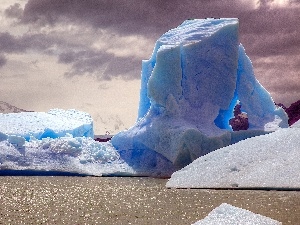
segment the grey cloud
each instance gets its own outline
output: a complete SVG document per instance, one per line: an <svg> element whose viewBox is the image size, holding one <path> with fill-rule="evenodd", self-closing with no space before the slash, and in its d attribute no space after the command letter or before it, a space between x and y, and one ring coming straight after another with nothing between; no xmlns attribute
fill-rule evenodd
<svg viewBox="0 0 300 225"><path fill-rule="evenodd" d="M175 27L188 18L225 17L238 17L240 21L240 40L245 47L247 53L254 61L260 57L277 56L285 56L287 60L296 60L290 55L297 55L300 47L300 24L298 20L300 9L296 7L280 8L270 8L269 3L273 0L260 0L260 8L254 9L245 1L236 0L220 1L214 0L190 1L168 0L164 1L158 0L147 1L143 0L128 0L124 1L104 0L75 0L71 1L51 0L28 0L19 23L32 24L42 26L49 25L53 27L62 23L67 23L85 26L95 30L104 29L116 32L120 35L137 34L142 35L155 41L158 37L169 29ZM24 50L32 46L31 42L36 42L40 49L45 49L54 44L60 46L64 52L59 55L58 62L71 65L71 69L68 73L69 76L80 75L88 73L95 74L99 77L105 79L115 76L122 76L122 72L127 73L132 72L132 79L140 75L139 69L141 64L140 59L119 58L107 53L93 50L83 44L76 50L66 42L58 38L41 36L40 38L34 37L26 44L8 45L12 49ZM13 9L20 13L19 6L13 6L8 11L13 15ZM267 70L269 65L259 64L259 71ZM290 6L299 4L298 0L290 0ZM279 74L284 68L278 68ZM26 37L22 37L20 42L24 41ZM296 67L291 67L292 71Z"/></svg>
<svg viewBox="0 0 300 225"><path fill-rule="evenodd" d="M1 32L0 35L0 51L3 52L7 52L7 53L24 51L26 48L25 46L19 43L19 39L18 41L17 38L7 32Z"/></svg>
<svg viewBox="0 0 300 225"><path fill-rule="evenodd" d="M85 1L77 0L72 1L48 0L29 0L25 8L24 13L23 22L28 23L54 24L63 21L86 24L96 28L106 28L113 29L121 34L140 34L155 39L165 32L169 29L175 27L187 18L226 17L238 17L240 20L240 26L241 42L251 49L253 41L247 36L251 35L255 35L262 39L263 44L268 38L276 35L278 38L278 47L280 47L282 40L280 40L281 35L288 35L294 32L300 37L300 23L297 21L300 13L300 8L280 8L270 9L267 5L273 0L261 0L259 9L253 9L244 2L236 0L220 1L213 0L209 1L165 1L155 0L151 1L141 0L137 1L131 0L122 1L102 0L89 0ZM271 49L257 48L265 51Z"/></svg>
<svg viewBox="0 0 300 225"><path fill-rule="evenodd" d="M58 52L58 63L68 64L72 65L70 70L64 74L69 77L72 76L89 74L90 75L95 76L99 79L109 80L113 77L123 77L123 79L134 79L140 76L140 58L138 61L135 57L125 58L116 57L112 54L101 51L92 49L84 43L74 41L70 42L58 36L41 34L31 34L27 33L22 36L16 37L6 32L4 33L0 33L0 52L9 54L14 53L25 53L30 50L38 50L46 54L55 54L51 48L55 45L61 53ZM0 60L0 66L4 66L6 63L6 58L2 57Z"/></svg>
<svg viewBox="0 0 300 225"><path fill-rule="evenodd" d="M257 10L252 12L248 12L243 14L240 19L240 39L249 54L262 56L263 55L290 54L290 51L294 51L293 49L287 48L288 42L291 41L295 44L300 47L298 43L291 40L296 36L300 36L300 28L299 23L297 20L300 10L298 9L274 9L270 10Z"/></svg>
<svg viewBox="0 0 300 225"><path fill-rule="evenodd" d="M104 73L105 77L106 77L110 74L115 74L113 75L123 77L123 79L139 79L141 74L141 62L136 60L132 58L126 58L126 59L118 57L115 57L112 61L112 62L108 64Z"/></svg>
<svg viewBox="0 0 300 225"><path fill-rule="evenodd" d="M76 52L72 50L73 51L70 51L64 52L59 55L58 62L61 63L68 64L80 61L97 57L101 53L90 50L88 51L89 50L78 51Z"/></svg>
<svg viewBox="0 0 300 225"><path fill-rule="evenodd" d="M61 21L74 21L77 23L85 23L97 28L107 28L114 29L122 33L135 33L149 35L156 34L161 34L165 31L176 26L186 19L191 18L220 17L232 16L238 11L243 11L247 10L245 5L237 4L237 0L221 1L168 1L154 0L150 1L142 0L137 1L135 0L117 1L107 0L89 0L85 1L79 0L68 1L52 0L29 0L24 10L24 15L22 21L25 23L50 24L52 25Z"/></svg>
<svg viewBox="0 0 300 225"><path fill-rule="evenodd" d="M6 64L7 60L5 56L4 55L0 55L0 68L4 66Z"/></svg>
<svg viewBox="0 0 300 225"><path fill-rule="evenodd" d="M282 103L286 106L288 107L291 104L299 100L300 92L300 85L298 85L293 83L289 83L283 82L281 84L277 84L268 89L266 89L270 92L273 99L276 103Z"/></svg>
<svg viewBox="0 0 300 225"><path fill-rule="evenodd" d="M293 32L291 33L281 34L275 33L271 35L266 34L258 36L252 35L248 35L243 43L246 48L248 54L252 57L264 57L275 56L286 55L291 60L293 55L299 55L300 41L298 37L298 32Z"/></svg>
<svg viewBox="0 0 300 225"><path fill-rule="evenodd" d="M29 49L33 49L44 50L52 46L55 42L55 40L52 40L51 37L47 36L43 34L25 34L22 36L16 37L7 32L0 32L0 50L1 52L12 53L17 53L24 52Z"/></svg>
<svg viewBox="0 0 300 225"><path fill-rule="evenodd" d="M60 53L58 63L71 64L71 69L65 73L65 76L70 77L78 75L85 75L87 74L92 75L101 80L109 80L115 77L121 77L124 79L134 79L140 77L140 65L134 66L138 63L131 58L125 58L115 57L111 54L103 52L96 52L91 50L89 51L81 51L75 52L73 51Z"/></svg>
<svg viewBox="0 0 300 225"><path fill-rule="evenodd" d="M85 22L90 24L96 27L111 27L122 23L123 25L127 21L142 19L138 16L142 13L142 8L137 7L141 4L134 5L135 10L140 13L132 13L133 5L133 1L121 1L117 2L107 1L98 1L92 0L86 1L76 0L72 1L48 0L29 0L25 7L24 12L24 16L22 19L23 22L28 23L41 23L54 24L62 20L66 20L80 22Z"/></svg>
<svg viewBox="0 0 300 225"><path fill-rule="evenodd" d="M23 9L22 9L20 4L18 3L14 3L16 4L12 5L4 11L6 16L12 18L21 18L23 13Z"/></svg>
<svg viewBox="0 0 300 225"><path fill-rule="evenodd" d="M0 32L0 53L24 53L29 50L37 50L48 55L57 54L52 48L57 47L59 52L65 49L75 49L80 48L78 49L86 48L85 44L79 42L77 43L68 41L56 34L30 33L26 33L20 36L15 36L7 32ZM63 58L59 59L63 62ZM76 54L83 54L80 52ZM65 57L71 57L66 55ZM77 55L73 56L74 57Z"/></svg>
<svg viewBox="0 0 300 225"><path fill-rule="evenodd" d="M111 78L111 76L115 76L112 73L110 76L104 75L105 69L102 68L105 67L105 64L110 63L113 58L113 56L109 54L105 53L97 52L90 50L89 51L85 50L86 51L79 51L77 52L73 51L65 52L59 55L58 63L62 63L67 64L71 64L71 69L65 73L65 76L70 77L78 75L85 75L87 74L96 76L99 79L103 79L107 80Z"/></svg>
<svg viewBox="0 0 300 225"><path fill-rule="evenodd" d="M298 95L298 99L300 99L299 97L300 95L300 83L296 83L292 82L294 83L278 83L274 85L270 88L270 91L272 91L278 94L293 93L297 93Z"/></svg>
<svg viewBox="0 0 300 225"><path fill-rule="evenodd" d="M25 53L30 50L37 50L49 55L55 54L51 48L55 46L59 49L58 51L64 52L58 55L58 63L71 64L71 71L67 72L67 76L82 75L86 73L91 74L97 74L97 70L99 70L103 64L114 58L112 56L108 55L104 52L100 52L94 51L90 49L82 43L69 43L68 41L52 35L36 34L25 34L21 36L17 37L10 34L6 32L0 34L0 67L2 67L6 64L7 60L1 53L9 54L16 53ZM99 79L102 77L98 75ZM114 74L110 75L114 77Z"/></svg>
<svg viewBox="0 0 300 225"><path fill-rule="evenodd" d="M189 18L224 17L236 17L240 18L241 23L241 33L251 34L252 33L274 33L280 28L286 30L291 30L290 24L298 21L299 9L287 8L270 9L263 6L273 0L261 0L261 7L255 10L250 7L244 2L238 0L218 1L214 0L196 1L175 1L171 0L167 1L155 0L150 1L142 0L137 1L135 0L117 1L109 0L88 0L84 1L80 0L67 1L55 0L29 0L25 7L22 21L25 23L55 24L64 21L87 24L95 28L105 28L114 29L122 33L136 33L150 36L154 33L156 36L165 32L166 30L178 25L184 20Z"/></svg>

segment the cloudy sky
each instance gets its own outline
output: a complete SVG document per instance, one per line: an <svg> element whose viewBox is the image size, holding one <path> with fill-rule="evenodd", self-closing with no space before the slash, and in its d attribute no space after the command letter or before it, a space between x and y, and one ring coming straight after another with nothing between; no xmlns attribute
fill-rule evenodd
<svg viewBox="0 0 300 225"><path fill-rule="evenodd" d="M256 77L271 94L274 100L288 106L300 98L300 22L300 0L180 0L88 0L1 0L0 7L0 100L28 110L46 111L52 108L75 108L91 113L96 123L96 134L130 127L136 119L139 96L140 82L141 60L151 56L156 39L168 30L177 26L188 18L227 17L238 17L240 22L240 39L253 63Z"/></svg>

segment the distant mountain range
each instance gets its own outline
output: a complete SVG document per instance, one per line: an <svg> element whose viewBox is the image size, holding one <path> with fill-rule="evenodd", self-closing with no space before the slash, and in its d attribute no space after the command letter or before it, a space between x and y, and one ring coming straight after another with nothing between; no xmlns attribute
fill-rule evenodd
<svg viewBox="0 0 300 225"><path fill-rule="evenodd" d="M25 110L14 106L6 102L2 101L0 101L0 113L12 113L27 112L33 112L31 111Z"/></svg>

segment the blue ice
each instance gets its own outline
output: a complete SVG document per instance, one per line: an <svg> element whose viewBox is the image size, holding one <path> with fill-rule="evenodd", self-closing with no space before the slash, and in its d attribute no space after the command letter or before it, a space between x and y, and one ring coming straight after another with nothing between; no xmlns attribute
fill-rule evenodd
<svg viewBox="0 0 300 225"><path fill-rule="evenodd" d="M92 139L94 135L92 118L88 114L74 110L52 110L47 113L25 113L0 115L0 170L60 171L93 175L115 175L168 177L175 171L182 168L196 159L215 150L237 142L246 138L268 133L283 127L288 127L287 116L282 108L277 108L270 95L256 79L253 72L252 64L243 47L238 41L238 19L234 18L219 19L187 20L177 27L163 34L157 41L151 58L142 62L141 88L137 122L132 127L117 134L107 143L97 143ZM233 132L229 124L229 120L233 115L233 109L238 100L242 106L242 110L248 115L250 125L249 130Z"/></svg>
<svg viewBox="0 0 300 225"><path fill-rule="evenodd" d="M48 112L24 112L18 113L0 114L0 132L4 133L7 135L14 135L19 136L24 138L28 141L32 137L39 139L50 137L51 138L56 138L65 136L68 133L75 137L79 137L83 136L88 137L94 137L93 125L93 121L90 115L87 113L72 109L68 110L58 109L52 109Z"/></svg>
<svg viewBox="0 0 300 225"><path fill-rule="evenodd" d="M179 26L162 35L157 41L151 59L142 61L141 89L138 119L134 126L128 130L120 132L112 138L111 142L116 149L123 152L130 151L130 157L126 158L130 162L138 151L153 151L171 162L175 169L183 167L199 157L219 148L226 146L249 137L264 134L281 127L288 127L287 117L282 108L277 108L270 95L257 80L254 75L252 64L243 47L238 41L238 19L234 18L220 19L188 20ZM233 109L238 100L242 106L242 110L248 115L250 126L248 131L233 132L229 124L229 119L233 117ZM265 129L266 124L270 129Z"/></svg>

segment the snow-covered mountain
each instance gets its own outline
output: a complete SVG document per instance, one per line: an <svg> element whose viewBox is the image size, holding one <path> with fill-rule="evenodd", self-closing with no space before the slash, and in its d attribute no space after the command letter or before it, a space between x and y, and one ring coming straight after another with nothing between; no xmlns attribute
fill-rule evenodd
<svg viewBox="0 0 300 225"><path fill-rule="evenodd" d="M2 101L0 101L0 113L13 113L26 112L30 112L30 111L19 108L12 105L6 102Z"/></svg>

